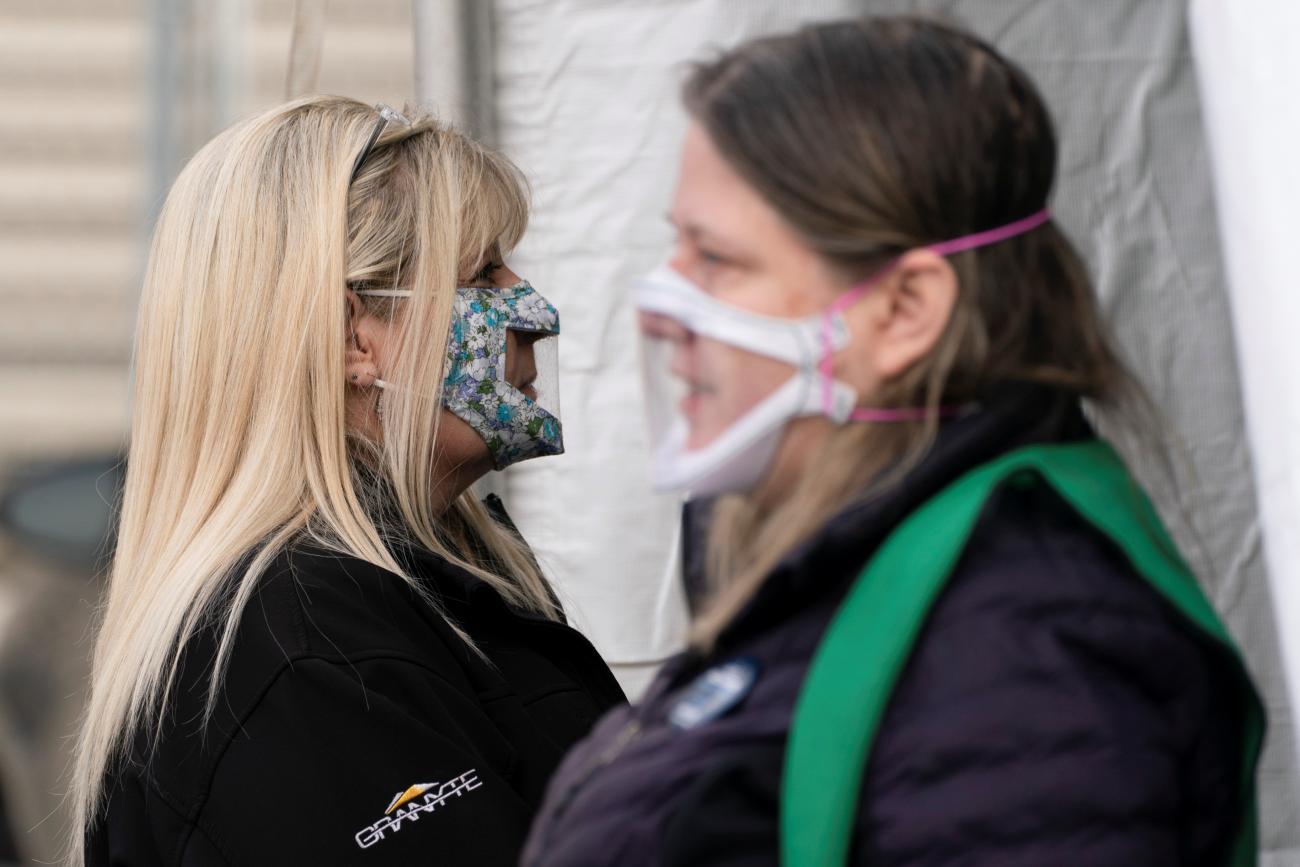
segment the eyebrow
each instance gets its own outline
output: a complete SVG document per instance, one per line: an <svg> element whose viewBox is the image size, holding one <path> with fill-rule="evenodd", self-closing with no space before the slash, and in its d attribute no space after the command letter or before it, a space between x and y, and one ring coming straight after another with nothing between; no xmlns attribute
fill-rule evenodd
<svg viewBox="0 0 1300 867"><path fill-rule="evenodd" d="M743 256L744 252L737 248L736 244L726 237L718 234L707 227L694 222L678 220L670 211L663 215L669 224L679 232L694 240L703 239L724 248L727 253Z"/></svg>

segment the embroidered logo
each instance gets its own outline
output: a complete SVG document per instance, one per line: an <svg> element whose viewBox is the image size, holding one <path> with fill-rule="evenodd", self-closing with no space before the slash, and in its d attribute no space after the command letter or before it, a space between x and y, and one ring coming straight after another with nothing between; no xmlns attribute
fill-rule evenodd
<svg viewBox="0 0 1300 867"><path fill-rule="evenodd" d="M463 794L481 787L482 783L477 776L476 770L472 769L446 782L417 783L396 794L380 819L355 834L355 841L361 849L369 848L384 839L387 834L399 832L405 824L418 821L423 814L434 812L452 797L460 798Z"/></svg>

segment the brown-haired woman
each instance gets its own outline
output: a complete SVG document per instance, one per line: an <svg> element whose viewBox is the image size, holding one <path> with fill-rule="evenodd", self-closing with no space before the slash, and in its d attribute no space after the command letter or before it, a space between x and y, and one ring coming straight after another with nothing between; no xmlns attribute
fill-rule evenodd
<svg viewBox="0 0 1300 867"><path fill-rule="evenodd" d="M638 287L653 417L661 419L654 470L660 487L691 491L690 517L709 529L701 579L710 590L689 651L665 669L638 709L614 711L560 768L524 856L528 866L677 864L1156 865L1254 864L1253 775L1263 716L1237 653L1139 488L1079 411L1085 399L1100 413L1120 412L1138 391L1109 346L1080 260L1045 210L1057 160L1054 133L1045 106L1024 73L979 40L942 25L912 18L829 23L746 44L695 70L684 91L691 116L672 213L679 236L671 262Z"/></svg>

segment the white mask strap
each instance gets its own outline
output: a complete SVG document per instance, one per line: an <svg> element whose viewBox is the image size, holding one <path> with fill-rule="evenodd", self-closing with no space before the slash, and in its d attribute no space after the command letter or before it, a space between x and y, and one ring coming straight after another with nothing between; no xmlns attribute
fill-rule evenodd
<svg viewBox="0 0 1300 867"><path fill-rule="evenodd" d="M411 290L389 289L376 289L374 290L357 290L355 294L363 296L386 297L398 298L401 297L409 297L413 294Z"/></svg>

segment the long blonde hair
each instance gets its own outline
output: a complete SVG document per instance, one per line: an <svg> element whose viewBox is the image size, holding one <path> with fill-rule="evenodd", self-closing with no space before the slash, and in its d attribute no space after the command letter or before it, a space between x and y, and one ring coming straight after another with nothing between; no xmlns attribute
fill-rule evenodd
<svg viewBox="0 0 1300 867"><path fill-rule="evenodd" d="M351 184L352 168L379 118L373 107L345 98L312 97L266 111L223 132L198 153L175 181L157 224L140 304L134 359L134 407L130 451L108 594L94 655L92 689L72 767L70 862L82 865L84 840L104 801L104 779L139 730L157 734L185 643L207 621L219 625L220 643L208 697L210 713L231 648L234 629L260 575L284 547L302 537L385 568L413 583L387 544L397 535L467 569L520 608L557 615L544 581L521 539L496 523L476 499L465 493L445 511L435 498L440 395L454 289L459 278L485 257L499 256L518 242L527 222L526 186L509 160L428 117L418 116L409 128L389 124ZM369 441L345 424L345 339L348 329L347 287L418 288L398 318L391 302L367 302L372 311L398 324L396 362L383 376L406 386L383 394L382 441Z"/></svg>

